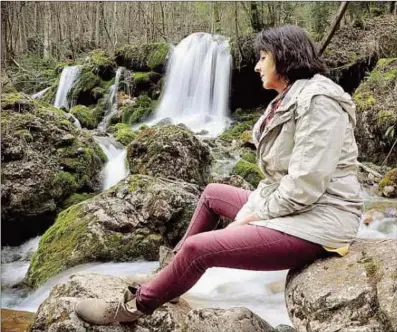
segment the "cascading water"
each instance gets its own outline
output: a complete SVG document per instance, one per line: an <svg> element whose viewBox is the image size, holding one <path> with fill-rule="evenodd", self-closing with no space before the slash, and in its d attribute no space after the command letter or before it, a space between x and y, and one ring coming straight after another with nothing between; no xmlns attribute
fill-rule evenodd
<svg viewBox="0 0 397 332"><path fill-rule="evenodd" d="M117 107L116 98L120 81L121 75L127 70L123 67L119 67L116 72L115 83L109 87L108 92L108 97L105 104L105 114L102 120L98 126L98 130L102 131L106 131L106 127L108 123L111 118L117 111Z"/></svg>
<svg viewBox="0 0 397 332"><path fill-rule="evenodd" d="M218 135L225 130L228 124L228 104L230 84L230 76L232 64L232 58L229 51L228 41L220 36L203 33L194 33L181 41L177 46L172 49L165 81L165 89L153 119L148 124L153 124L165 118L170 118L174 124L183 123L196 132L205 130L212 136Z"/></svg>
<svg viewBox="0 0 397 332"><path fill-rule="evenodd" d="M36 93L31 96L34 99L42 99L47 91L52 87L48 87Z"/></svg>
<svg viewBox="0 0 397 332"><path fill-rule="evenodd" d="M121 144L116 142L113 137L103 136L94 136L95 140L99 144L106 155L108 159L108 161L104 169L104 177L103 190L109 189L111 187L116 184L127 176L129 172L126 165L126 150Z"/></svg>
<svg viewBox="0 0 397 332"><path fill-rule="evenodd" d="M81 66L67 66L63 68L60 79L58 88L55 99L54 106L58 108L63 107L69 109L71 105L69 105L67 98L68 93L74 84L77 80L81 71ZM67 115L72 118L75 125L79 128L81 128L81 125L77 118L72 115L73 114L68 113Z"/></svg>

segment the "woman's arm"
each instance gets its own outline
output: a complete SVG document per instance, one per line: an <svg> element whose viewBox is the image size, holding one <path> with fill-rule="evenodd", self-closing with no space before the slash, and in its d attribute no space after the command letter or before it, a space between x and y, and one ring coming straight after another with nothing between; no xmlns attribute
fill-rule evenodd
<svg viewBox="0 0 397 332"><path fill-rule="evenodd" d="M277 189L265 199L259 206L255 206L254 213L261 219L270 219L295 213L316 202L324 194L338 163L343 145L345 132L349 122L348 114L342 108L337 101L323 95L313 97L310 107L296 122L296 130L294 138L295 144L292 153L287 175L282 178Z"/></svg>

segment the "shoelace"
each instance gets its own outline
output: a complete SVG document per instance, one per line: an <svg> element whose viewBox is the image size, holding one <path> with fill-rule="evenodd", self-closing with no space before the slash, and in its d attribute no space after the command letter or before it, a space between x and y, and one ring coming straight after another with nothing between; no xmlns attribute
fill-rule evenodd
<svg viewBox="0 0 397 332"><path fill-rule="evenodd" d="M121 299L118 302L115 314L113 318L114 320L118 314L121 307L124 303L126 298L127 292L130 292L128 291L130 290L126 289L123 294Z"/></svg>

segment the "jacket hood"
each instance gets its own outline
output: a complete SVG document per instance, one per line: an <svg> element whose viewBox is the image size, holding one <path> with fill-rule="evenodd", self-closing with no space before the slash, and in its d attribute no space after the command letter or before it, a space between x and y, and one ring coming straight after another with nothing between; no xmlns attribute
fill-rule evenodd
<svg viewBox="0 0 397 332"><path fill-rule="evenodd" d="M316 74L310 80L301 80L307 82L304 85L302 93L309 93L313 97L317 95L325 95L333 99L338 102L341 106L348 114L351 120L354 128L356 124L356 108L351 96L343 90L343 88L334 82L330 79L320 74Z"/></svg>

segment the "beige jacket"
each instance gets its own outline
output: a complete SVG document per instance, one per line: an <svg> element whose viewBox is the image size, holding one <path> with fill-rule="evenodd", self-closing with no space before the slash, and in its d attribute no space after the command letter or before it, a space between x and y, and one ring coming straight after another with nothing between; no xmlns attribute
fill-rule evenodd
<svg viewBox="0 0 397 332"><path fill-rule="evenodd" d="M360 196L360 184L357 177L358 166L357 161L358 151L354 135L354 129L356 122L354 104L349 94L345 93L341 87L326 77L317 74L312 79L299 80L294 83L284 98L271 121L260 137L259 126L270 110L270 105L253 128L253 139L257 149L258 165L263 172L265 177L236 216L236 220L255 212L262 220L250 224L264 226L329 247L338 248L346 246L356 237L363 208L363 202Z"/></svg>

